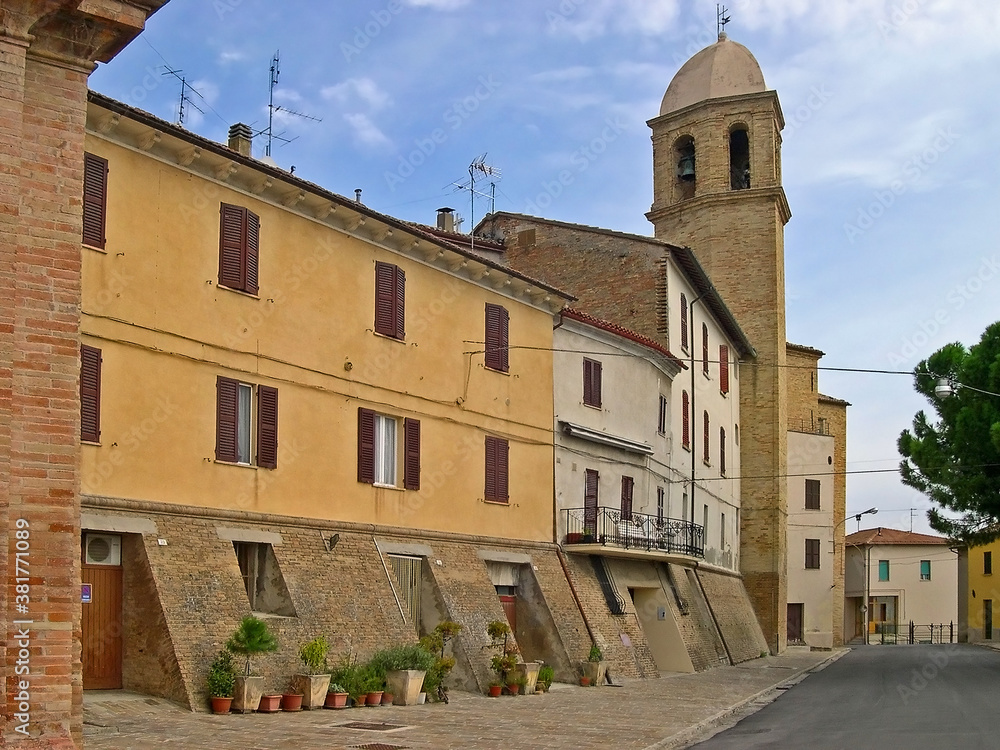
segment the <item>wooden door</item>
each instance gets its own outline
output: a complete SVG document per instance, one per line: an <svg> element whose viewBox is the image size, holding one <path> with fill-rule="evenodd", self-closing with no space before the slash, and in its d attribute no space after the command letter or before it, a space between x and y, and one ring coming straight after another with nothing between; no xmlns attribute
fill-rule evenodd
<svg viewBox="0 0 1000 750"><path fill-rule="evenodd" d="M794 641L799 642L803 640L803 609L804 605L801 603L789 603L787 606L787 640L790 642Z"/></svg>
<svg viewBox="0 0 1000 750"><path fill-rule="evenodd" d="M983 600L984 610L984 640L993 640L993 616L992 599L987 599Z"/></svg>
<svg viewBox="0 0 1000 750"><path fill-rule="evenodd" d="M501 595L499 598L504 612L512 632L516 634L516 596L512 595Z"/></svg>
<svg viewBox="0 0 1000 750"><path fill-rule="evenodd" d="M82 657L84 689L121 689L122 682L122 568L118 566L82 565L82 582L91 586L91 601L82 603Z"/></svg>

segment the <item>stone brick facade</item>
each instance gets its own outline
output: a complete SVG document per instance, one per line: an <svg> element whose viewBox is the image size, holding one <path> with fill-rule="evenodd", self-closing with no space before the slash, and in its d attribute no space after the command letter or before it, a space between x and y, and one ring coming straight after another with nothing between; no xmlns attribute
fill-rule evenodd
<svg viewBox="0 0 1000 750"><path fill-rule="evenodd" d="M0 524L4 537L0 560L8 576L0 597L3 627L4 699L2 740L20 740L22 747L70 747L82 740L80 659L78 454L79 412L78 387L82 168L87 78L96 60L108 61L141 30L147 17L167 0L91 3L82 11L79 0L10 0L0 14L0 123L6 136L0 151L0 202L0 416ZM18 576L17 552L22 552L22 574Z"/></svg>

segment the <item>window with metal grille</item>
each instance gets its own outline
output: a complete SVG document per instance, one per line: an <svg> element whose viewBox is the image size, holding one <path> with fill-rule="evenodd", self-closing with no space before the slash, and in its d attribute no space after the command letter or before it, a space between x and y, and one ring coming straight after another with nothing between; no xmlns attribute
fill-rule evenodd
<svg viewBox="0 0 1000 750"><path fill-rule="evenodd" d="M812 479L805 479L805 509L820 510L821 484L820 480Z"/></svg>
<svg viewBox="0 0 1000 750"><path fill-rule="evenodd" d="M805 569L820 569L820 539L805 539Z"/></svg>
<svg viewBox="0 0 1000 750"><path fill-rule="evenodd" d="M419 635L420 627L420 596L422 580L422 558L416 557L393 555L387 555L395 578L401 603L410 623Z"/></svg>

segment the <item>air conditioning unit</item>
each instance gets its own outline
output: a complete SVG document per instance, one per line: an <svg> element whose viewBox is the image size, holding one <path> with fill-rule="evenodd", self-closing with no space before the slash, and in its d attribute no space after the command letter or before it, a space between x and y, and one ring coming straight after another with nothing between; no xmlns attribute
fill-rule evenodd
<svg viewBox="0 0 1000 750"><path fill-rule="evenodd" d="M117 566L121 564L121 537L117 535L103 534L86 534L84 543L85 559L85 564L98 565Z"/></svg>

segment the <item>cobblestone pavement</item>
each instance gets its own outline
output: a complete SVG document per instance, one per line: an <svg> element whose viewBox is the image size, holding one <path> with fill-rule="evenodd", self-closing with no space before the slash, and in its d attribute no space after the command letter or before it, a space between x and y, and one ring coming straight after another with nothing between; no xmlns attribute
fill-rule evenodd
<svg viewBox="0 0 1000 750"><path fill-rule="evenodd" d="M711 725L736 710L804 677L806 673L847 652L815 652L793 648L778 657L767 657L740 665L689 675L668 675L661 679L625 681L622 686L583 687L555 685L544 695L492 698L453 691L450 703L405 707L389 706L289 713L214 716L207 713L192 713L164 700L120 692L84 693L85 747L91 750L166 748L237 750L276 748L347 750L402 750L508 750L512 748L644 750L683 747ZM388 731L345 728L348 722L393 725Z"/></svg>

